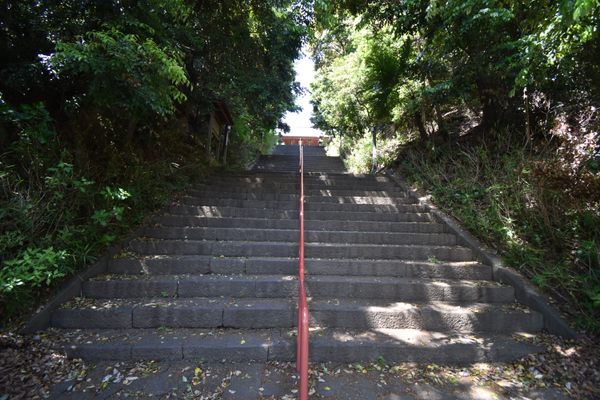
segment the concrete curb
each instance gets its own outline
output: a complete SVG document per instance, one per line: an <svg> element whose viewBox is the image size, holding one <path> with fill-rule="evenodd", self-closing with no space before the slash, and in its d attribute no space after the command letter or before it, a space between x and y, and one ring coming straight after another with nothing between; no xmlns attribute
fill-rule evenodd
<svg viewBox="0 0 600 400"><path fill-rule="evenodd" d="M142 233L142 228L138 227L131 232L120 242L112 246L95 262L83 270L72 277L50 300L29 319L25 326L21 329L21 333L26 334L33 333L45 329L49 326L51 313L63 303L82 295L82 283L87 280L98 275L105 274L108 270L108 264L110 260L128 246L130 241Z"/></svg>
<svg viewBox="0 0 600 400"><path fill-rule="evenodd" d="M389 169L382 172L391 178L397 185L406 190L409 195L417 200L419 205L427 207L432 215L440 222L446 225L449 230L456 236L460 244L471 249L480 261L492 267L494 280L512 286L515 290L515 294L517 301L542 314L544 319L544 327L549 333L569 339L576 339L581 336L566 323L556 308L552 306L538 290L523 276L509 267L504 266L500 257L461 226L459 222L438 209L429 199L421 196L407 185L405 181Z"/></svg>

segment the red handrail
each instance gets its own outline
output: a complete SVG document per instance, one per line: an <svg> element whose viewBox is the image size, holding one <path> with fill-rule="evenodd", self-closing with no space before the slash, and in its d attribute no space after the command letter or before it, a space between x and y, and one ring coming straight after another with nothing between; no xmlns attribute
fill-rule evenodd
<svg viewBox="0 0 600 400"><path fill-rule="evenodd" d="M309 348L308 344L309 328L309 313L308 309L304 278L304 187L303 176L304 172L303 155L303 148L302 141L299 141L299 161L300 183L300 200L299 217L300 227L299 250L299 273L298 277L299 283L298 318L297 353L297 360L296 365L299 376L299 400L308 400L308 358Z"/></svg>

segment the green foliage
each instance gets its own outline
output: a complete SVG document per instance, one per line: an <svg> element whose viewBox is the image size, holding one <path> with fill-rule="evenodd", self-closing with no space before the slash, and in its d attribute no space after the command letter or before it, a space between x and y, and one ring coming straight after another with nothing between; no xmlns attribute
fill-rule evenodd
<svg viewBox="0 0 600 400"><path fill-rule="evenodd" d="M52 247L42 248L28 247L15 258L4 261L0 273L0 304L7 314L5 317L17 312L26 304L30 303L33 297L32 293L48 287L71 272L72 266L68 259L70 255L64 250L56 250Z"/></svg>
<svg viewBox="0 0 600 400"><path fill-rule="evenodd" d="M522 271L561 302L582 327L600 331L599 222L600 181L598 163L600 140L600 62L600 2L587 0L567 0L556 2L528 2L485 0L433 2L422 0L400 1L351 0L331 3L318 0L315 4L316 21L310 39L318 74L313 89L314 125L337 137L334 142L352 171L371 171L372 131L378 132L378 163L388 166L399 163L411 181L432 193L433 198L481 238L500 249L507 263Z"/></svg>
<svg viewBox="0 0 600 400"><path fill-rule="evenodd" d="M117 29L113 28L106 31L87 32L85 40L77 43L58 42L56 52L48 61L49 67L64 79L77 79L88 83L89 87L86 94L91 102L101 107L123 109L140 119L155 114L168 115L173 113L177 104L187 99L181 88L190 84L183 63L182 53L174 49L162 48L151 38L143 39L134 34L125 34Z"/></svg>
<svg viewBox="0 0 600 400"><path fill-rule="evenodd" d="M229 0L218 2L188 2L181 0L143 0L132 2L89 0L83 5L77 0L42 0L35 3L9 0L0 3L0 50L3 55L0 64L0 180L0 313L5 320L19 315L50 292L68 274L91 262L109 245L192 182L217 167L227 168L245 166L274 143L274 130L285 111L293 109L294 94L300 90L294 80L293 61L298 56L310 10L306 1L251 1ZM207 150L208 118L216 103L227 104L235 121L229 139L228 165L222 167Z"/></svg>
<svg viewBox="0 0 600 400"><path fill-rule="evenodd" d="M18 127L19 137L19 141L14 145L25 146L35 146L47 144L51 139L55 137L56 133L52 127L50 115L42 103L27 104L16 110L9 107L0 100L0 110L3 120L10 121Z"/></svg>
<svg viewBox="0 0 600 400"><path fill-rule="evenodd" d="M600 75L599 63L600 53L598 23L600 16L600 4L594 1L580 0L540 3L488 0L429 2L418 0L406 2L355 0L336 3L332 6L316 2L317 21L311 43L320 73L315 89L316 124L332 133L361 136L373 125L387 124L396 127L404 127L406 131L418 130L423 140L436 131L447 137L449 130L444 115L467 116L480 114L478 122L483 131L489 131L510 120L513 127L529 123L530 132L547 121L543 116L548 107L569 103L581 110L598 104ZM344 92L334 78L339 74L348 77L350 96ZM343 116L352 111L359 123ZM346 66L348 60L354 60L351 69ZM353 29L360 29L361 35L354 34ZM327 45L324 41L335 42L336 46ZM547 124L539 130L548 130Z"/></svg>
<svg viewBox="0 0 600 400"><path fill-rule="evenodd" d="M58 135L50 135L43 146L27 145L12 146L13 151L0 156L0 226L2 230L0 237L0 306L3 310L3 318L13 318L31 306L70 273L95 260L97 255L143 219L145 215L163 205L177 191L208 171L201 160L195 160L197 153L193 147L179 153L168 152L167 155L181 157L186 166L175 168L170 160L138 160L124 169L120 156L114 160L121 166L119 186L98 183L96 179L108 180L106 176L99 175L93 179L83 176L71 161L73 157L67 150L49 151L57 147ZM30 129L30 125L19 125L22 139L27 140L41 136L29 131L25 134L23 130ZM19 169L11 163L22 159L34 162ZM24 109L25 111L5 113L10 116L31 112L37 115L41 110ZM181 140L180 135L166 136L168 140L164 145ZM46 124L40 124L41 129L46 129Z"/></svg>
<svg viewBox="0 0 600 400"><path fill-rule="evenodd" d="M347 170L354 173L369 173L372 169L372 141L370 137L363 137L357 140L346 140L342 147L342 153ZM376 161L376 170L391 165L395 160L398 153L398 149L402 142L400 138L396 137L387 137L379 133L377 141L378 150ZM339 142L335 141L330 146L332 147L339 146Z"/></svg>
<svg viewBox="0 0 600 400"><path fill-rule="evenodd" d="M28 248L23 251L17 259L6 260L0 274L0 292L4 295L10 295L18 286L29 285L35 288L43 285L48 286L55 280L65 276L69 271L65 264L68 254L65 250L56 251L51 247L45 249L33 248Z"/></svg>

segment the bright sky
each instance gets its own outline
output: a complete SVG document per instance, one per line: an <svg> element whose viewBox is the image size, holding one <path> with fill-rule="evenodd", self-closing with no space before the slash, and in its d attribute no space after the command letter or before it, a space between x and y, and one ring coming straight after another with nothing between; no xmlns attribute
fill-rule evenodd
<svg viewBox="0 0 600 400"><path fill-rule="evenodd" d="M303 56L294 62L294 67L296 74L296 81L299 82L306 93L301 96L297 97L295 103L303 109L299 112L295 113L286 113L282 121L286 123L291 127L290 135L319 136L321 131L313 128L310 119L312 112L312 106L310 103L309 85L314 78L314 63L303 51Z"/></svg>

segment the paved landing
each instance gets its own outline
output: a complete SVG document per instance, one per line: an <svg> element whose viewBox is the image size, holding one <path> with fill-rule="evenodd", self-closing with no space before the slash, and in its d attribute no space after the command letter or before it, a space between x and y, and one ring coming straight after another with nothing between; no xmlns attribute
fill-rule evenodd
<svg viewBox="0 0 600 400"><path fill-rule="evenodd" d="M179 361L175 362L131 362L119 363L101 362L92 367L81 379L57 384L52 391L52 399L145 399L213 399L246 400L272 399L291 400L297 398L297 383L294 366L290 363L199 364L190 362ZM422 366L417 379L404 379L407 370L387 367L378 368L377 364L366 365L356 364L317 364L312 369L310 399L371 400L467 400L540 399L557 400L568 399L556 389L530 390L484 382L466 371L446 376L434 370L426 373L436 366Z"/></svg>

